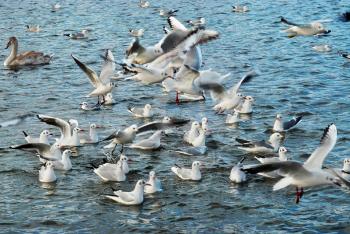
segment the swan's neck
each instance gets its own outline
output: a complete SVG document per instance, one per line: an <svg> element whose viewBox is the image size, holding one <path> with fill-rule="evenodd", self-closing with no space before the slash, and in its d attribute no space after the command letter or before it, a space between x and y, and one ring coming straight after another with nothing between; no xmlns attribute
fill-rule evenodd
<svg viewBox="0 0 350 234"><path fill-rule="evenodd" d="M11 50L10 54L6 59L4 62L4 66L10 65L12 61L16 58L18 49L18 42L16 41L17 42L13 42L13 44L11 46Z"/></svg>

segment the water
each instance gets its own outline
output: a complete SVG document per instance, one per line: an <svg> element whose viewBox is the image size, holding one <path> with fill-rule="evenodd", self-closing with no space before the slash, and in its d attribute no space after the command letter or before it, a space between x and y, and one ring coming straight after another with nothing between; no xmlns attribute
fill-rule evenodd
<svg viewBox="0 0 350 234"><path fill-rule="evenodd" d="M182 136L165 139L164 149L152 152L127 151L127 155L135 161L130 167L135 170L124 183L103 183L91 170L86 168L89 161L103 157L101 145L81 147L73 161L73 170L66 173L57 172L59 179L55 185L44 185L38 182L38 159L29 153L3 150L0 159L0 232L98 232L102 233L129 232L269 232L349 232L349 193L332 187L307 189L300 205L294 203L294 187L271 193L274 181L260 178L251 178L249 183L237 186L227 182L231 167L245 154L235 147L234 138L238 136L250 139L267 138L265 131L272 123L276 112L288 116L303 113L304 119L299 128L287 133L285 145L291 152L293 159L303 161L318 144L324 127L333 122L337 124L339 138L335 148L326 160L327 165L341 167L343 159L349 155L349 140L348 119L350 107L349 96L349 64L335 52L348 49L348 33L350 24L337 21L337 15L348 9L347 1L268 1L251 1L247 4L251 10L248 14L235 14L231 12L231 1L154 1L153 6L179 9L178 18L182 21L201 16L207 17L208 27L220 31L220 39L202 46L205 66L222 73L232 72L232 78L226 84L231 85L252 67L260 70L261 75L243 88L243 92L256 98L254 113L251 120L242 124L236 129L224 125L224 116L215 115L211 109L213 101L183 104L179 106L167 103L168 98L174 100L174 94L168 96L160 92L159 86L143 86L138 83L121 81L113 93L118 104L99 112L81 112L78 105L91 90L91 86L85 76L70 57L71 52L96 70L100 70L100 54L109 47L120 61L130 40L127 34L130 28L145 28L144 44L156 43L162 35L162 27L167 21L154 13L154 8L144 9L137 8L137 1L80 1L65 1L61 3L62 9L57 12L50 12L51 6L44 1L7 1L0 3L0 40L5 47L8 37L15 35L19 39L20 51L37 50L55 54L52 64L35 69L28 68L17 71L1 70L0 81L0 121L30 111L79 120L84 128L92 121L108 126L99 133L105 137L115 128L120 128L134 123L141 124L142 120L131 118L125 109L129 105L142 105L149 103L167 111L169 115L179 115L198 119L207 115L214 133L208 140L211 146L206 156L188 157L175 156L168 151L181 146ZM148 196L141 207L125 207L104 199L101 194L108 193L110 185L127 190L132 188L137 179L146 177L151 168L156 171L164 186L164 193ZM326 37L300 37L289 39L280 31L286 27L276 22L281 14L292 21L303 22L320 19L334 19L326 25L333 31ZM58 134L57 129L51 128L34 118L17 127L0 129L0 146L23 143L21 131L25 130L32 134L48 128ZM182 182L171 173L170 168L174 163L189 166L193 160L205 161L202 182ZM84 28L92 29L90 39L85 41L70 40L61 35L65 32L76 31ZM329 43L333 48L333 52L321 54L313 51L310 46ZM40 24L44 30L39 33L25 33L25 24ZM0 56L2 62L9 51L3 50ZM247 162L256 162L251 158Z"/></svg>

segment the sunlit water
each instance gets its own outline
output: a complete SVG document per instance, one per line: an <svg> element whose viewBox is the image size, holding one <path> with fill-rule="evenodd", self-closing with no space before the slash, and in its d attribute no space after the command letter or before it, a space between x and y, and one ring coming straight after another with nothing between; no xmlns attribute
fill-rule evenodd
<svg viewBox="0 0 350 234"><path fill-rule="evenodd" d="M57 172L58 183L45 185L38 182L38 159L30 153L8 150L2 150L0 160L0 232L97 232L104 233L153 231L174 232L284 232L288 231L349 232L349 193L332 187L308 189L300 204L294 204L294 187L272 193L273 180L251 177L248 183L237 186L227 181L232 166L245 154L237 149L234 138L262 139L268 137L267 129L271 126L276 112L288 116L304 114L303 122L295 129L287 133L285 145L290 151L293 159L302 161L317 147L323 128L333 121L337 126L339 138L335 148L326 160L327 165L342 167L342 159L349 156L349 64L337 54L338 50L348 50L350 23L340 22L337 18L340 13L348 9L348 1L249 1L250 13L236 14L231 12L232 1L153 1L150 9L139 9L136 1L63 1L61 10L53 13L47 1L5 1L0 3L0 43L5 47L8 37L15 36L19 39L20 51L37 50L55 54L53 62L49 65L33 69L24 69L17 71L1 70L0 81L0 121L29 112L47 114L67 119L72 118L78 119L83 127L87 128L88 124L94 122L106 126L99 132L103 136L110 134L113 128L118 129L134 123L143 124L142 120L132 118L127 111L127 105L143 105L147 103L166 111L168 115L200 120L202 116L208 116L213 135L207 140L210 146L207 155L192 157L177 156L170 152L182 145L182 134L165 138L163 149L154 152L126 151L127 155L135 161L130 165L133 170L124 183L103 183L87 166L91 160L103 157L102 145L80 147L73 161L73 170L66 173ZM207 27L220 32L220 38L202 47L205 65L203 69L211 68L219 72L233 74L226 85L231 86L246 72L253 68L259 70L261 75L243 87L242 91L256 98L252 119L233 129L224 124L225 115L216 115L211 109L213 105L212 101L176 105L167 103L175 98L174 94L165 95L158 85L144 86L131 81L119 81L114 93L117 104L97 112L84 112L79 110L79 104L92 89L86 77L69 56L73 53L95 69L100 70L100 54L109 47L118 60L122 59L124 51L131 39L128 35L129 28L145 28L144 45L156 43L162 36L162 27L167 21L154 12L156 7L179 8L178 18L182 21L201 16L208 20ZM101 194L110 193L109 186L131 190L138 178L146 178L151 169L156 171L163 184L164 192L153 196L147 196L143 205L138 207L125 207L104 199ZM326 37L301 37L290 39L281 31L286 27L277 22L280 15L297 22L305 22L321 19L334 19L326 26L333 31ZM0 145L4 147L14 144L25 143L21 131L25 130L32 134L37 134L44 129L50 129L58 136L57 130L33 118L20 125L0 130ZM202 182L184 182L175 177L169 169L174 163L189 166L193 160L201 160L205 163ZM70 40L61 35L65 32L77 31L85 28L91 29L90 39L82 41ZM328 43L334 50L328 53L313 52L311 46ZM44 30L39 33L25 33L25 24L40 24ZM10 51L2 50L0 60L4 60ZM246 163L255 162L252 155Z"/></svg>

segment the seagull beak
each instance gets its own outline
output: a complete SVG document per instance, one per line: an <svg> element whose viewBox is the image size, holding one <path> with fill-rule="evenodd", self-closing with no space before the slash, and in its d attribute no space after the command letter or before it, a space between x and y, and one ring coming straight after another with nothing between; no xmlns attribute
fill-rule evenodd
<svg viewBox="0 0 350 234"><path fill-rule="evenodd" d="M130 159L127 160L128 163L132 163L134 161Z"/></svg>
<svg viewBox="0 0 350 234"><path fill-rule="evenodd" d="M150 184L146 183L145 186L153 186Z"/></svg>
<svg viewBox="0 0 350 234"><path fill-rule="evenodd" d="M96 125L96 128L102 128L102 125Z"/></svg>

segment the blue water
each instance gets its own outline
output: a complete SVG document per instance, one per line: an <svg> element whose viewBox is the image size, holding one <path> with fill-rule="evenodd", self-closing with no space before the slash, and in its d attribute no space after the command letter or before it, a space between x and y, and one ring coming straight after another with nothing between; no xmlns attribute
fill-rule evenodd
<svg viewBox="0 0 350 234"><path fill-rule="evenodd" d="M213 134L208 140L210 146L207 155L192 157L175 156L171 151L182 145L182 136L164 139L164 149L152 152L127 151L127 155L134 160L131 167L134 171L124 183L104 183L86 166L91 160L103 157L101 145L80 147L73 160L73 170L66 173L57 172L58 183L47 186L38 181L38 159L29 153L7 150L0 152L0 232L6 233L43 232L89 232L98 233L135 232L248 232L350 232L349 205L349 193L333 187L308 188L300 204L294 204L294 187L272 193L274 181L251 176L249 182L238 186L227 182L231 167L245 154L235 147L234 138L238 136L250 139L268 138L266 131L272 124L275 114L280 113L286 116L304 114L303 122L286 136L285 147L290 150L292 159L303 161L317 146L323 130L329 123L335 122L338 130L338 142L325 163L330 166L341 167L343 159L350 155L348 122L350 108L349 93L350 63L337 54L337 50L349 50L349 36L350 24L338 21L338 15L349 9L349 1L318 0L308 1L244 1L251 11L245 14L234 14L231 10L232 1L151 1L152 8L140 9L137 5L138 1L88 1L63 1L61 10L52 13L50 4L45 1L4 1L0 3L0 43L5 47L8 37L15 36L19 39L20 51L35 50L56 54L50 65L34 69L28 68L17 71L2 69L0 76L0 122L21 114L32 112L58 116L65 119L74 118L80 121L81 126L86 127L92 122L106 126L99 132L104 137L114 128L118 129L134 123L143 124L142 120L131 118L127 111L127 105L143 105L148 102L170 114L200 120L204 115L209 118ZM253 68L259 70L261 75L242 88L243 93L255 97L253 118L234 129L223 124L225 116L217 115L211 110L213 103L210 99L205 102L182 104L178 106L167 102L174 99L174 94L167 95L161 92L159 85L146 86L130 81L118 81L119 86L113 93L118 104L98 112L81 112L78 106L92 89L86 77L71 59L70 54L76 55L96 70L100 70L100 56L106 48L111 49L118 60L123 59L124 51L131 39L128 35L129 28L146 28L142 43L147 45L156 43L162 36L162 26L166 24L166 19L159 16L154 10L159 7L179 9L178 18L182 21L202 16L207 19L207 27L220 32L220 38L202 47L205 66L221 73L231 72L232 76L226 85L231 86L246 72ZM138 207L126 207L107 200L100 196L111 186L126 190L131 189L139 178L145 178L152 168L156 171L163 184L164 192L153 196L146 196L144 204ZM333 31L327 37L297 37L290 40L282 31L286 27L276 22L281 15L293 21L302 23L322 19L333 19L325 25ZM58 136L58 131L33 118L18 126L0 129L0 147L24 143L21 131L25 130L35 135L47 127ZM182 182L171 173L170 168L174 163L189 166L194 159L205 162L202 182ZM80 41L70 40L61 34L85 28L91 29L89 40ZM333 47L332 53L316 53L311 46L327 43ZM25 24L40 24L44 30L39 33L29 33L25 31ZM4 60L10 51L2 50L0 60ZM255 160L250 157L246 162L251 163Z"/></svg>

